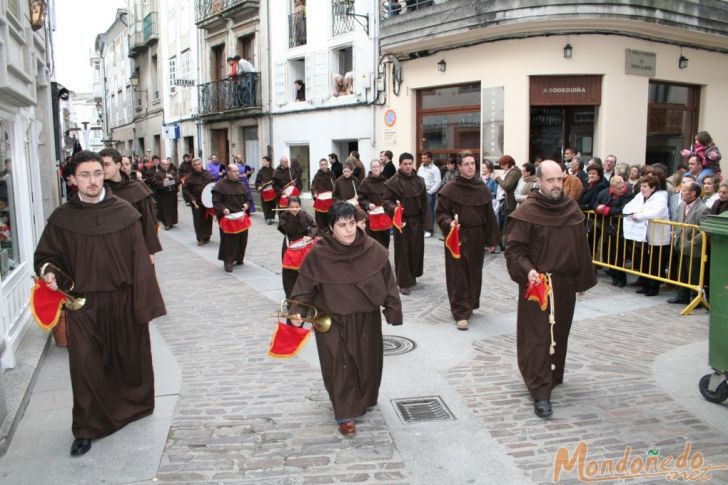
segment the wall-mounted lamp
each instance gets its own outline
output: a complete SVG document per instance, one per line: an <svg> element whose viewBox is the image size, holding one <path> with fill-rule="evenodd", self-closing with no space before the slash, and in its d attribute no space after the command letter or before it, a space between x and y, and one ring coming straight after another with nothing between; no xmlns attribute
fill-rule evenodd
<svg viewBox="0 0 728 485"><path fill-rule="evenodd" d="M446 61L443 59L437 63L437 68L439 72L445 72L446 70Z"/></svg>
<svg viewBox="0 0 728 485"><path fill-rule="evenodd" d="M568 59L572 58L572 52L573 50L571 44L567 42L563 49L563 58Z"/></svg>
<svg viewBox="0 0 728 485"><path fill-rule="evenodd" d="M679 69L685 69L688 67L688 63L689 59L682 55L681 55L679 59L678 66L679 64Z"/></svg>
<svg viewBox="0 0 728 485"><path fill-rule="evenodd" d="M139 84L139 78L136 72L135 73L131 75L129 81L133 88L136 88Z"/></svg>

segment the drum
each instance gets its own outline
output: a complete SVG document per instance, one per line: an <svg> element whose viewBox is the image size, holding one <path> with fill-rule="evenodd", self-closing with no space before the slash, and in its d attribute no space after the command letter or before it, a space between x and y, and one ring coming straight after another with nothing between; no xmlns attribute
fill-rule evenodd
<svg viewBox="0 0 728 485"><path fill-rule="evenodd" d="M261 197L264 202L269 202L273 201L276 197L276 193L273 187L272 188L272 183L269 183L263 187L260 193L261 193Z"/></svg>
<svg viewBox="0 0 728 485"><path fill-rule="evenodd" d="M299 189L292 183L289 183L283 190L281 195L279 199L279 207L284 208L288 207L288 201L290 196L298 196L300 193Z"/></svg>
<svg viewBox="0 0 728 485"><path fill-rule="evenodd" d="M236 234L247 230L252 225L249 216L243 211L240 212L232 213L223 217L219 221L219 225L222 231L227 234Z"/></svg>
<svg viewBox="0 0 728 485"><path fill-rule="evenodd" d="M201 196L202 205L208 208L213 208L212 197L212 190L216 183L212 182L205 186L203 190Z"/></svg>
<svg viewBox="0 0 728 485"><path fill-rule="evenodd" d="M392 226L392 220L384 210L383 206L379 206L374 209L370 210L368 215L369 221L369 227L371 231L380 231L389 230Z"/></svg>
<svg viewBox="0 0 728 485"><path fill-rule="evenodd" d="M307 241L302 238L291 242L285 252L282 261L282 268L292 270L298 271L304 259L313 247L316 241L315 238Z"/></svg>
<svg viewBox="0 0 728 485"><path fill-rule="evenodd" d="M331 191L327 191L319 193L314 199L314 203L313 205L315 212L328 213L329 210L333 203L333 196Z"/></svg>

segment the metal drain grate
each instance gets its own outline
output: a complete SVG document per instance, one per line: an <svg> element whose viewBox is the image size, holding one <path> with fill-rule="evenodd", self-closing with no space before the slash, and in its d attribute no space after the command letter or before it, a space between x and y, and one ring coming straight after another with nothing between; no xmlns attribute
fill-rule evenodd
<svg viewBox="0 0 728 485"><path fill-rule="evenodd" d="M410 352L416 348L416 343L412 340L404 337L391 335L383 335L383 347L384 355L398 355Z"/></svg>
<svg viewBox="0 0 728 485"><path fill-rule="evenodd" d="M431 421L455 420L456 419L450 410L439 396L428 396L424 397L401 399L397 399L391 401L400 419L404 423L415 423Z"/></svg>

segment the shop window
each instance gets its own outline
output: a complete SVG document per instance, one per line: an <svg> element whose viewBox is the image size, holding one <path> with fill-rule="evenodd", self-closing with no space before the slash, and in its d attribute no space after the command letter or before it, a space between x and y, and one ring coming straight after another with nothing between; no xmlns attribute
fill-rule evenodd
<svg viewBox="0 0 728 485"><path fill-rule="evenodd" d="M682 160L679 150L692 145L693 137L697 131L697 124L699 112L700 88L696 86L672 84L652 81L649 86L648 105L646 162L651 163L659 162L667 165L671 174Z"/></svg>
<svg viewBox="0 0 728 485"><path fill-rule="evenodd" d="M20 256L17 220L17 207L15 203L13 188L13 165L12 140L6 124L0 120L0 280L17 267L20 262Z"/></svg>
<svg viewBox="0 0 728 485"><path fill-rule="evenodd" d="M417 149L417 161L422 153L428 151L433 153L433 158L438 166L444 165L448 158L466 150L473 152L478 160L480 156L481 134L481 92L479 83L468 84L419 90L417 98L418 107L417 112L417 137L419 141Z"/></svg>

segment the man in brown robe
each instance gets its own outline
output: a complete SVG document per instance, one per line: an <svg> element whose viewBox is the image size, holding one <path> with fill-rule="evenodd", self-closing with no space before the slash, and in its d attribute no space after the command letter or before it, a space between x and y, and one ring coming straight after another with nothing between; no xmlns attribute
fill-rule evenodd
<svg viewBox="0 0 728 485"><path fill-rule="evenodd" d="M358 179L353 175L354 165L352 162L347 160L343 165L342 176L337 179L334 185L333 196L334 200L338 202L356 201L357 197L357 187L359 183Z"/></svg>
<svg viewBox="0 0 728 485"><path fill-rule="evenodd" d="M282 195L285 188L292 184L295 185L297 181L296 176L297 174L300 179L300 175L289 165L289 161L287 157L284 156L280 158L279 165L275 170L272 177L273 183L273 187L276 191L277 199Z"/></svg>
<svg viewBox="0 0 728 485"><path fill-rule="evenodd" d="M517 328L517 351L519 368L532 397L536 415L545 418L552 415L550 399L552 389L563 381L568 339L574 311L576 293L585 291L597 284L584 227L584 216L575 201L563 195L563 173L557 163L549 160L542 162L537 169L539 192L532 192L525 202L512 213L508 222L508 239L505 253L508 271L512 280L519 285ZM540 273L550 273L553 286L554 307L542 311L538 303L524 298L529 282L538 281ZM555 342L555 355L548 354L551 341L549 317L550 309L555 313L555 324L553 334Z"/></svg>
<svg viewBox="0 0 728 485"><path fill-rule="evenodd" d="M203 167L201 159L196 158L192 161L191 168L191 172L187 175L183 189L183 193L186 199L190 201L193 219L194 230L196 235L197 243L200 246L207 244L210 240L211 236L213 219L202 202L201 198L203 190L208 184L213 183L212 175Z"/></svg>
<svg viewBox="0 0 728 485"><path fill-rule="evenodd" d="M317 198L320 194L334 191L335 178L329 167L328 159L322 158L319 162L319 169L312 180L311 187L311 191L314 198ZM328 211L320 210L315 207L315 217L316 225L320 227L327 227L327 221Z"/></svg>
<svg viewBox="0 0 728 485"><path fill-rule="evenodd" d="M403 207L404 213L403 219L404 225L401 232L395 227L394 232L394 254L396 278L401 294L409 296L412 287L416 285L416 278L423 274L424 252L424 231L431 231L427 194L423 179L419 177L414 169L414 157L409 152L400 154L399 163L399 168L396 174L385 183L385 191L383 199L385 209L392 218L398 203Z"/></svg>
<svg viewBox="0 0 728 485"><path fill-rule="evenodd" d="M473 155L466 151L459 162L460 173L440 190L436 212L438 225L443 235L447 235L456 223L455 216L459 225L460 247L460 259L453 257L449 250L445 247L445 261L447 290L453 317L459 330L467 330L469 320L474 310L479 308L484 257L484 250L492 252L501 239L498 224L492 205L492 195L482 180L476 176L476 164Z"/></svg>
<svg viewBox="0 0 728 485"><path fill-rule="evenodd" d="M321 312L331 315L332 321L331 329L326 333L316 332L316 340L324 384L332 402L335 416L341 433L347 437L356 433L354 419L365 414L368 408L377 404L383 365L383 349L381 315L382 309L388 324L402 325L402 308L388 257L388 251L357 228L355 220L356 208L348 203L337 203L330 209L331 232L327 232L306 257L291 295L293 300L313 305ZM291 307L292 323L300 324L300 315L307 309L294 303Z"/></svg>
<svg viewBox="0 0 728 485"><path fill-rule="evenodd" d="M103 185L104 175L101 157L94 152L82 151L73 156L71 177L78 188L77 196L52 212L35 252L34 265L36 272L53 289L70 289L66 276L72 278L75 290L86 297L85 304L80 310L67 311L70 371L73 394L73 420L72 429L75 439L70 451L73 456L83 455L91 448L91 440L108 435L137 419L151 414L154 409L154 380L148 322L167 313L143 237L139 213L129 203L115 196Z"/></svg>
<svg viewBox="0 0 728 485"><path fill-rule="evenodd" d="M164 225L166 231L178 223L178 188L180 181L176 167L172 164L170 159L165 159L160 162L160 169L152 176L152 186L157 196L159 221Z"/></svg>
<svg viewBox="0 0 728 485"><path fill-rule="evenodd" d="M283 258L288 248L291 243L305 237L312 238L316 232L316 224L311 216L301 208L301 202L300 198L296 196L292 196L286 211L282 211L279 215L279 219L278 230L285 236L282 243L281 257ZM289 299L298 276L299 269L282 267L282 280L285 296Z"/></svg>
<svg viewBox="0 0 728 485"><path fill-rule="evenodd" d="M385 183L387 179L382 173L382 163L378 160L373 160L370 164L370 173L357 188L358 195L358 199L360 206L367 214L371 211L382 207L385 188ZM390 240L390 229L378 230L372 230L369 217L367 218L367 234L388 249Z"/></svg>
<svg viewBox="0 0 728 485"><path fill-rule="evenodd" d="M157 234L156 203L151 190L147 185L140 181L130 179L127 173L121 170L122 157L118 151L109 147L98 152L103 161L105 183L111 190L114 195L129 202L140 213L143 237L152 263L154 263L154 254L163 250Z"/></svg>
<svg viewBox="0 0 728 485"><path fill-rule="evenodd" d="M245 185L239 180L239 169L235 164L231 164L228 168L226 177L215 185L212 191L213 199L213 206L217 214L218 222L225 216L247 210L252 200L251 194ZM232 272L234 262L239 265L243 265L248 236L248 230L236 233L227 233L220 227L220 245L218 255L218 259L224 262L224 271Z"/></svg>

